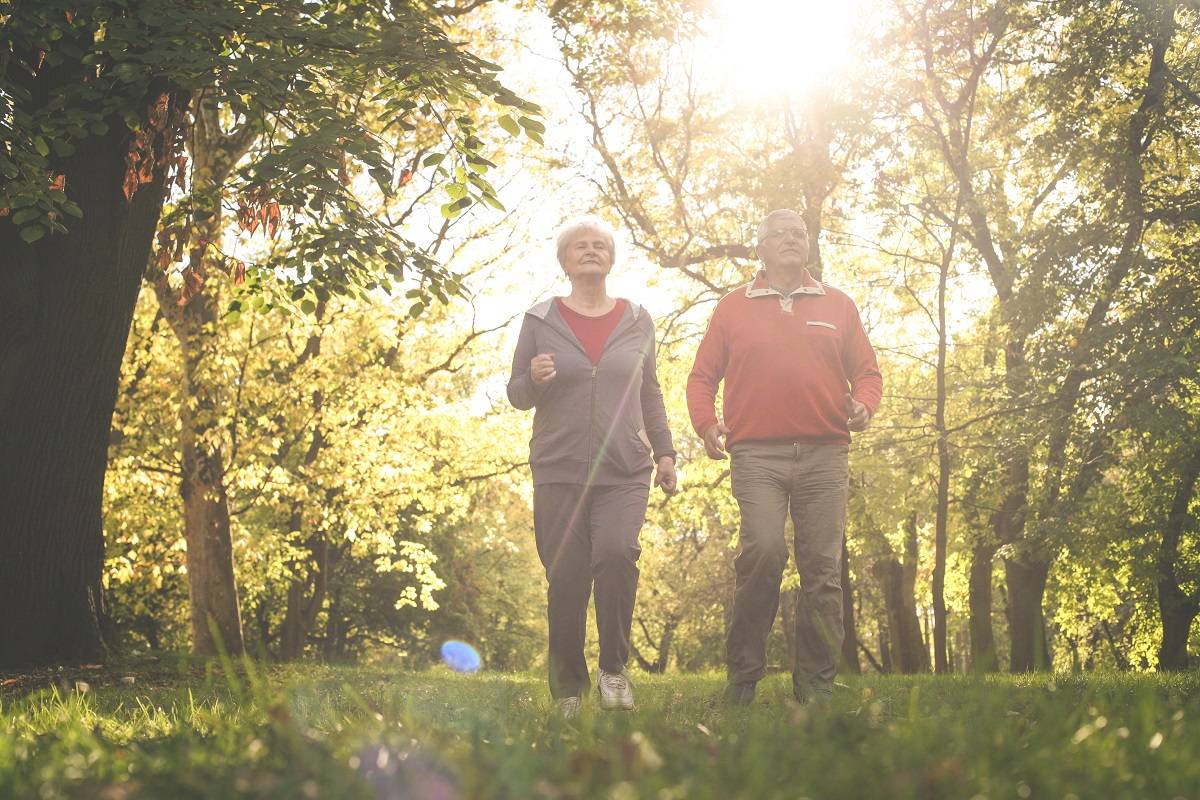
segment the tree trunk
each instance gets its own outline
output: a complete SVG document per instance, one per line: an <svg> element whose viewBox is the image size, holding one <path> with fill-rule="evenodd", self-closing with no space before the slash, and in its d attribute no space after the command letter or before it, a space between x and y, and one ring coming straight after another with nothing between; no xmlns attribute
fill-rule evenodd
<svg viewBox="0 0 1200 800"><path fill-rule="evenodd" d="M901 574L902 586L901 595L905 642L905 648L908 659L906 672L928 672L930 668L928 648L922 634L916 606L916 577L919 559L918 538L918 514L912 511L906 524L905 551Z"/></svg>
<svg viewBox="0 0 1200 800"><path fill-rule="evenodd" d="M795 669L796 646L795 637L795 622L799 597L799 589L792 589L780 591L779 612L779 624L783 631L788 662L787 666L790 671Z"/></svg>
<svg viewBox="0 0 1200 800"><path fill-rule="evenodd" d="M1200 609L1200 597L1186 594L1180 584L1176 571L1178 562L1180 539L1185 528L1192 520L1189 509L1194 497L1196 483L1200 475L1200 447L1196 447L1181 470L1156 560L1158 600L1163 630L1158 656L1158 669L1162 671L1187 669L1189 665L1187 646L1191 626Z"/></svg>
<svg viewBox="0 0 1200 800"><path fill-rule="evenodd" d="M107 134L78 142L75 154L57 165L66 176L66 194L83 209L83 219L69 221L66 235L48 235L31 245L23 243L10 219L0 219L0 464L0 604L0 669L97 660L103 656L97 613L103 561L102 494L110 429L122 359L140 283L163 203L165 175L163 167L126 202L122 191L129 134L122 119L114 119Z"/></svg>
<svg viewBox="0 0 1200 800"><path fill-rule="evenodd" d="M183 504L193 653L203 656L216 656L221 648L233 656L245 651L234 564L228 496L225 483L226 455L222 452L221 381L214 372L218 356L220 300L212 285L180 306L177 293L170 288L163 273L154 281L159 306L178 340L184 381L179 404L182 475L180 488ZM188 142L192 163L193 218L184 220L187 229L175 232L190 242L187 271L203 282L215 260L208 253L209 243L219 242L223 232L222 187L231 169L249 145L254 131L246 128L231 136L222 132L214 91L198 91L191 108L195 119Z"/></svg>
<svg viewBox="0 0 1200 800"><path fill-rule="evenodd" d="M839 181L841 170L833 161L832 148L834 129L830 121L832 102L828 94L812 96L796 116L789 107L785 113L785 129L791 150L790 155L795 168L796 183L782 187L779 202L782 208L790 204L784 199L802 195L804 199L804 206L800 213L809 236L810 248L808 268L812 276L820 280L824 279L821 243L823 206Z"/></svg>
<svg viewBox="0 0 1200 800"><path fill-rule="evenodd" d="M294 563L293 568L293 578L289 584L286 610L280 633L280 659L293 660L302 656L309 632L312 628L324 602L329 568L329 545L323 534L316 533L306 544L311 558L305 563ZM293 531L299 528L300 520L298 514L293 517Z"/></svg>
<svg viewBox="0 0 1200 800"><path fill-rule="evenodd" d="M992 599L993 561L997 549L994 544L978 544L973 548L969 576L969 598L970 671L976 674L993 673L999 671L999 662L995 644L991 618L993 604Z"/></svg>
<svg viewBox="0 0 1200 800"><path fill-rule="evenodd" d="M887 620L887 639L890 646L890 654L882 661L889 668L907 674L928 671L928 656L921 638L919 622L912 602L905 598L904 566L895 557L889 557L875 563L873 570L879 582L885 601Z"/></svg>
<svg viewBox="0 0 1200 800"><path fill-rule="evenodd" d="M892 648L888 635L889 624L880 624L878 632L878 642L880 653L880 671L884 674L889 674L893 672L895 667L892 658L891 652Z"/></svg>
<svg viewBox="0 0 1200 800"><path fill-rule="evenodd" d="M193 653L203 656L216 656L222 648L231 655L240 655L244 649L233 556L228 499L225 482L225 457L220 448L219 394L212 368L217 355L217 298L211 290L202 293L180 308L176 294L161 275L154 285L160 305L179 343L184 379L179 405L181 462L182 468L180 491L182 497ZM191 257L198 262L203 256L198 247ZM212 227L219 232L219 223Z"/></svg>
<svg viewBox="0 0 1200 800"><path fill-rule="evenodd" d="M663 634L659 642L657 656L650 671L655 674L661 674L665 672L669 661L670 649L673 643L675 633L679 623L678 619L671 617L665 625Z"/></svg>
<svg viewBox="0 0 1200 800"><path fill-rule="evenodd" d="M841 580L842 585L844 634L842 650L842 660L841 669L846 672L854 674L861 674L862 670L858 655L859 646L858 642L852 584L849 567L849 553L844 539L842 553Z"/></svg>
<svg viewBox="0 0 1200 800"><path fill-rule="evenodd" d="M1050 565L1049 559L1033 556L1009 558L1005 560L1005 573L1008 590L1008 610L1010 641L1010 670L1014 673L1048 670L1051 663L1042 604Z"/></svg>
<svg viewBox="0 0 1200 800"><path fill-rule="evenodd" d="M957 227L958 208L955 211L955 226L951 234L951 240L940 266L937 303L939 320L936 380L936 401L935 424L937 432L938 470L935 521L934 564L932 578L932 600L934 620L934 661L936 674L945 674L950 670L947 649L947 613L944 594L946 563L950 473L951 469L949 442L946 426L946 407L947 395L946 376L947 354L946 301L947 281Z"/></svg>

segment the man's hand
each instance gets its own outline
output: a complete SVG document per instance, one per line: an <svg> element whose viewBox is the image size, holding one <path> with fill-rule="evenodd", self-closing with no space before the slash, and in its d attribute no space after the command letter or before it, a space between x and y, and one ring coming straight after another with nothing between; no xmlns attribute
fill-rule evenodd
<svg viewBox="0 0 1200 800"><path fill-rule="evenodd" d="M731 431L722 423L718 422L709 428L704 434L703 439L707 455L713 459L722 460L727 458L724 445L723 438Z"/></svg>
<svg viewBox="0 0 1200 800"><path fill-rule="evenodd" d="M670 456L665 456L658 459L656 476L654 480L655 485L661 487L663 492L668 496L674 495L677 490L677 476L674 458Z"/></svg>
<svg viewBox="0 0 1200 800"><path fill-rule="evenodd" d="M531 361L530 372L532 381L535 385L542 386L551 382L556 376L556 371L554 365L554 358L553 354L544 353L536 355Z"/></svg>
<svg viewBox="0 0 1200 800"><path fill-rule="evenodd" d="M853 399L849 393L844 395L848 426L851 431L858 432L866 430L870 423L871 419L871 413L865 405Z"/></svg>

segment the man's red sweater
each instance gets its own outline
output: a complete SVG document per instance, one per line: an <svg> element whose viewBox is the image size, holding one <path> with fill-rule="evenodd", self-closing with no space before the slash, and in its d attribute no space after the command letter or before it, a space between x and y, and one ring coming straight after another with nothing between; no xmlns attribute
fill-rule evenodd
<svg viewBox="0 0 1200 800"><path fill-rule="evenodd" d="M730 430L726 444L750 440L788 440L821 443L850 443L845 396L848 392L874 414L882 397L882 376L855 304L845 293L815 281L806 272L804 283L787 297L768 287L762 271L753 282L726 295L717 306L698 351L687 384L687 399L692 425L701 436L718 421L714 401L718 384L725 380L723 400L724 422Z"/></svg>

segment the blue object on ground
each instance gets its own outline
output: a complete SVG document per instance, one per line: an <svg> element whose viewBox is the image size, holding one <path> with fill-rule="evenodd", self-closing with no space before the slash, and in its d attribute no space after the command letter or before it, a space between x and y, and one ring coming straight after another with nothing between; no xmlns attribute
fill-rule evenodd
<svg viewBox="0 0 1200 800"><path fill-rule="evenodd" d="M479 670L481 665L481 659L477 651L470 645L464 642L455 640L449 640L442 644L440 651L441 658L446 665L457 672L473 673Z"/></svg>

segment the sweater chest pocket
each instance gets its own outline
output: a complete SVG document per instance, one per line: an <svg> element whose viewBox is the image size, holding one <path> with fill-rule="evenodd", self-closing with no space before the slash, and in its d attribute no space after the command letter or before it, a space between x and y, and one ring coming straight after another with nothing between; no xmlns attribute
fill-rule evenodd
<svg viewBox="0 0 1200 800"><path fill-rule="evenodd" d="M837 325L831 322L820 320L807 320L805 324L805 338L811 352L815 355L826 358L836 359L840 358L842 334Z"/></svg>

